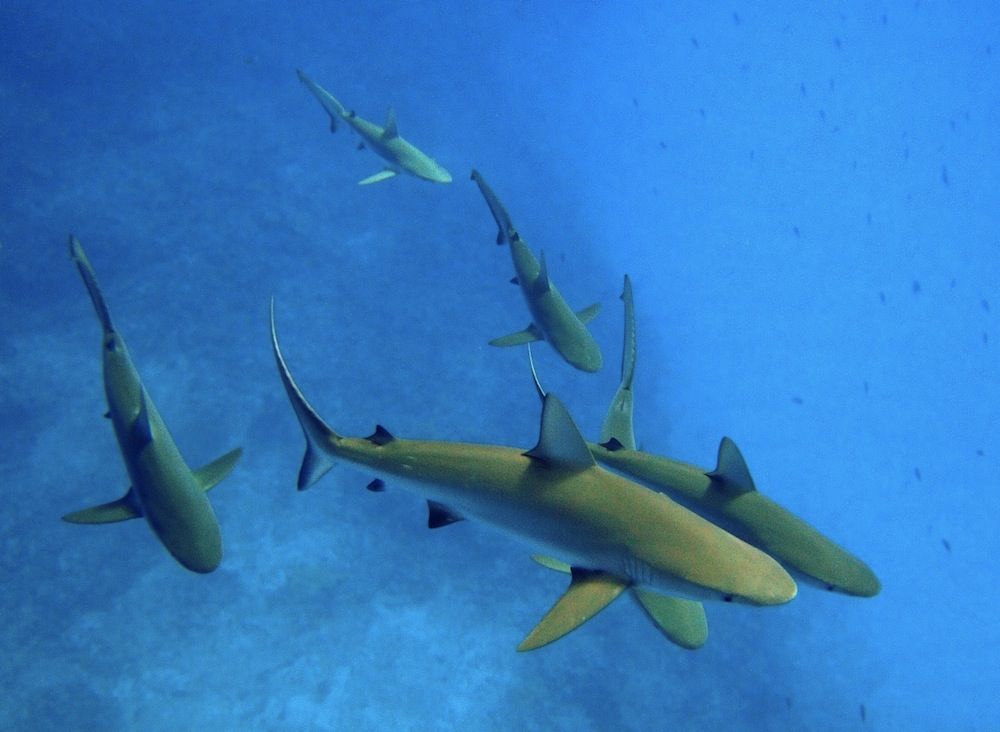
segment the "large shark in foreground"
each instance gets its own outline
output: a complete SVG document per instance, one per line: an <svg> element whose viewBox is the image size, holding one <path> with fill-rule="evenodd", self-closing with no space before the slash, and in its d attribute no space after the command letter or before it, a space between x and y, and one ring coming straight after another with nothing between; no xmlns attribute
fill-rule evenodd
<svg viewBox="0 0 1000 732"><path fill-rule="evenodd" d="M333 96L302 71L297 69L298 77L319 101L331 118L331 131L335 131L339 120L343 120L353 128L363 139L362 145L370 148L389 163L385 169L360 181L360 186L392 178L402 171L431 182L448 183L452 181L450 173L435 161L399 135L394 112L390 109L386 125L382 127L360 117L352 110L348 110Z"/></svg>
<svg viewBox="0 0 1000 732"><path fill-rule="evenodd" d="M512 281L519 285L533 320L526 329L492 340L490 346L518 346L545 339L571 365L586 372L596 372L603 366L602 356L598 345L585 325L599 313L600 305L595 304L577 313L571 309L549 278L544 256L540 264L515 228L505 208L478 171L472 170L471 177L478 186L498 226L497 244L509 244L516 276Z"/></svg>
<svg viewBox="0 0 1000 732"><path fill-rule="evenodd" d="M154 532L170 553L187 569L201 573L211 572L220 564L222 556L221 531L212 508L205 494L231 471L241 454L241 449L234 450L198 470L192 471L185 462L142 383L123 339L113 325L93 269L79 240L70 236L70 253L78 268L91 298L103 330L103 372L108 411L132 485L122 498L63 516L67 522L86 524L111 523L144 516Z"/></svg>
<svg viewBox="0 0 1000 732"><path fill-rule="evenodd" d="M881 586L875 574L865 563L786 509L758 491L740 451L731 439L724 437L720 443L716 469L710 470L637 450L632 423L633 401L632 383L635 365L635 324L630 281L626 275L623 293L626 314L621 383L608 411L601 433L602 444L588 446L598 461L669 495L828 589L856 596L870 597L879 593Z"/></svg>
<svg viewBox="0 0 1000 732"><path fill-rule="evenodd" d="M529 651L558 639L586 621L631 586L650 592L679 592L702 598L770 605L789 602L798 592L793 579L771 558L660 494L599 467L563 404L552 394L544 396L539 441L528 451L499 446L399 439L380 426L367 438L342 437L329 427L309 404L291 376L278 343L272 303L271 324L272 346L280 377L305 436L307 445L297 484L301 491L316 482L340 458L415 482L429 503L429 527L434 528L467 518L476 518L521 538L572 568L569 588L518 648ZM377 478L368 487L380 491L385 485Z"/></svg>

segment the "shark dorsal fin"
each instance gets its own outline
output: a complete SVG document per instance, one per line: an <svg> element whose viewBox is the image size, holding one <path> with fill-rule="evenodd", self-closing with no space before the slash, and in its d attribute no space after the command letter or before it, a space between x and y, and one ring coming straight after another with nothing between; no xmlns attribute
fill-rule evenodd
<svg viewBox="0 0 1000 732"><path fill-rule="evenodd" d="M536 293L541 294L547 292L551 289L551 283L548 274L546 261L544 251L540 252L540 267L538 275L533 285L533 288Z"/></svg>
<svg viewBox="0 0 1000 732"><path fill-rule="evenodd" d="M388 112L385 126L382 135L382 140L389 140L399 136L394 108L390 108Z"/></svg>
<svg viewBox="0 0 1000 732"><path fill-rule="evenodd" d="M723 437L719 446L717 465L716 469L706 474L717 486L729 492L739 495L755 491L755 486L745 461L736 444L729 437Z"/></svg>
<svg viewBox="0 0 1000 732"><path fill-rule="evenodd" d="M439 502L428 500L428 528L433 529L439 528L445 526L464 520L463 517Z"/></svg>
<svg viewBox="0 0 1000 732"><path fill-rule="evenodd" d="M536 649L554 641L574 630L599 612L621 594L628 586L628 582L606 572L589 570L573 567L571 585L544 617L518 647L517 651L527 651Z"/></svg>
<svg viewBox="0 0 1000 732"><path fill-rule="evenodd" d="M550 393L543 398L543 405L539 440L536 446L524 454L556 467L578 471L595 466L595 461L583 437L566 408L558 398Z"/></svg>
<svg viewBox="0 0 1000 732"><path fill-rule="evenodd" d="M385 428L381 425L376 425L375 431L370 436L366 438L369 442L381 447L394 441L395 437Z"/></svg>
<svg viewBox="0 0 1000 732"><path fill-rule="evenodd" d="M140 451L153 441L152 426L150 422L145 389L140 386L140 402L139 411L131 428L132 446L136 452Z"/></svg>

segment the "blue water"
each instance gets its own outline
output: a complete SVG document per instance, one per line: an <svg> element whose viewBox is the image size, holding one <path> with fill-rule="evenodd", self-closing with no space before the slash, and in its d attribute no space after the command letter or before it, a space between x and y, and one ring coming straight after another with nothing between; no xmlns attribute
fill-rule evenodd
<svg viewBox="0 0 1000 732"><path fill-rule="evenodd" d="M22 730L352 729L687 730L1000 730L998 623L1000 349L1000 17L992 3L874 3L660 8L663 3L285 3L23 2L0 3L0 569L0 728ZM489 213L467 172L482 170L572 305L605 304L593 327L607 364L597 376L576 372L547 349L535 349L541 378L593 438L617 383L623 273L633 278L639 331L636 432L644 449L711 467L722 434L738 441L760 488L872 564L885 588L876 599L848 598L803 585L796 601L776 609L710 604L708 645L694 653L669 645L630 600L621 600L557 644L526 655L513 650L563 590L565 579L533 564L518 541L471 521L429 532L421 497L390 478L382 495L363 490L373 474L342 463L307 493L294 490L303 441L268 350L267 301L274 294L286 357L304 390L338 432L366 436L377 421L402 436L533 446L539 409L521 349L497 350L485 344L529 320ZM225 561L213 575L193 575L174 562L142 521L93 528L60 522L63 513L121 496L128 482L104 411L97 321L65 246L71 231L85 244L146 386L192 466L242 444L245 458L211 496L224 531ZM456 178L448 187L404 177L362 188L355 184L382 166L345 128L330 136L322 111L294 74L297 66L375 122L394 106L401 133L436 157Z"/></svg>

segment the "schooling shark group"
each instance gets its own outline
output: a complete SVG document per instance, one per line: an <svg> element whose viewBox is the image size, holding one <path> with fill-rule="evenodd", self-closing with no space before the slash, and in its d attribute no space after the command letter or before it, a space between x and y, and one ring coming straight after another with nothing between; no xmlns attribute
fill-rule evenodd
<svg viewBox="0 0 1000 732"><path fill-rule="evenodd" d="M271 345L279 377L304 434L307 447L298 478L299 491L314 484L340 459L366 466L377 475L395 475L427 499L430 529L469 518L488 523L528 543L537 562L570 575L569 587L518 647L519 651L535 650L575 630L628 589L655 625L676 645L694 650L707 642L708 628L703 599L777 606L795 598L798 586L788 570L829 590L866 598L879 594L880 581L866 564L759 491L736 444L725 436L720 443L716 468L709 470L638 450L633 430L633 379L636 362L636 329L631 282L626 274L622 295L625 317L621 380L604 422L598 444L586 441L561 400L541 387L532 361L531 372L542 404L538 442L531 448L396 438L380 424L369 437L342 437L319 416L292 376L279 343L273 300L270 319ZM211 573L222 562L222 533L206 494L232 470L242 451L237 449L194 471L184 461L139 377L120 333L114 327L94 272L79 240L70 236L70 249L102 326L103 373L108 410L131 484L122 498L63 516L72 523L103 524L144 516L164 547L188 570ZM586 326L599 312L599 304L574 312L552 283L543 254L538 260L518 233L502 203L478 171L471 173L498 227L497 243L510 247L514 273L531 317L527 328L489 342L496 346L528 345L546 340L565 361L583 372L597 372L603 365L601 350ZM393 111L383 128L353 113L300 70L298 76L330 116L332 131L343 119L388 166L359 182L366 185L405 173L440 184L453 180L448 171L399 135ZM386 483L376 476L367 489L382 492Z"/></svg>

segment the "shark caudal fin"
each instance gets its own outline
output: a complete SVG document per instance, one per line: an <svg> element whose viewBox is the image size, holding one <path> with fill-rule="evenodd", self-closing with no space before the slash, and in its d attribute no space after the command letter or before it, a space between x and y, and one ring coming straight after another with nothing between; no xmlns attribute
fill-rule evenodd
<svg viewBox="0 0 1000 732"><path fill-rule="evenodd" d="M331 132L335 132L337 128L338 120L348 115L348 111L336 98L315 82L301 70L297 68L296 72L300 80L310 91L317 99L330 116L330 124Z"/></svg>
<svg viewBox="0 0 1000 732"><path fill-rule="evenodd" d="M72 233L69 237L70 256L77 266L91 299L105 335L114 332L114 328L93 268L79 240Z"/></svg>
<svg viewBox="0 0 1000 732"><path fill-rule="evenodd" d="M477 170L473 169L470 175L471 179L477 184L498 226L498 232L496 243L500 245L519 237L504 206Z"/></svg>
<svg viewBox="0 0 1000 732"><path fill-rule="evenodd" d="M626 273L621 298L624 303L625 317L620 385L611 402L601 430L600 441L604 445L614 438L621 447L631 450L636 450L633 422L633 403L634 399L632 387L636 358L636 334L633 299L630 279Z"/></svg>
<svg viewBox="0 0 1000 732"><path fill-rule="evenodd" d="M285 362L278 343L275 324L274 303L272 298L270 310L270 324L273 351L282 382L304 434L307 443L304 458L299 472L297 486L300 491L308 488L321 478L333 465L333 460L325 447L331 442L336 442L343 439L327 425L304 397L291 375Z"/></svg>

